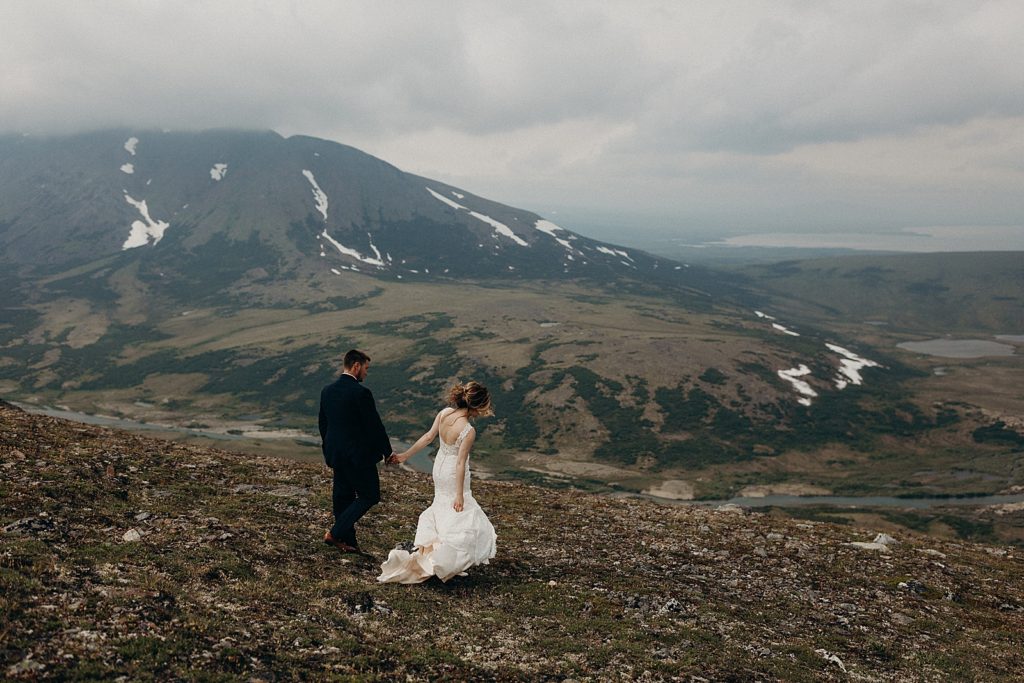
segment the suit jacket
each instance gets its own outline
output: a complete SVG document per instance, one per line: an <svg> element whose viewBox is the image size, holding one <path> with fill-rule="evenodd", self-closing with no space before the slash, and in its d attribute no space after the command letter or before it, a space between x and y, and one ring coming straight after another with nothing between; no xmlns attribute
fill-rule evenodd
<svg viewBox="0 0 1024 683"><path fill-rule="evenodd" d="M372 393L352 376L343 374L336 381L322 389L319 410L319 430L323 441L322 448L326 464L330 467L365 464L375 464L392 451L388 436L376 409Z"/></svg>

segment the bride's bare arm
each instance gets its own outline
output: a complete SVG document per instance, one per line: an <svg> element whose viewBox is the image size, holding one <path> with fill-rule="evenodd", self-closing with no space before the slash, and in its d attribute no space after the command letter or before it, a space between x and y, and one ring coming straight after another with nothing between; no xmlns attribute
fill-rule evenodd
<svg viewBox="0 0 1024 683"><path fill-rule="evenodd" d="M475 441L475 428L470 428L463 441L460 447L455 474L456 492L456 496L452 507L458 512L462 512L464 505L464 499L463 494L466 470L470 452Z"/></svg>
<svg viewBox="0 0 1024 683"><path fill-rule="evenodd" d="M438 433L441 415L444 411L440 411L436 416L431 428L418 439L410 448L403 452L396 454L395 459L398 462L403 462L430 443L435 439Z"/></svg>

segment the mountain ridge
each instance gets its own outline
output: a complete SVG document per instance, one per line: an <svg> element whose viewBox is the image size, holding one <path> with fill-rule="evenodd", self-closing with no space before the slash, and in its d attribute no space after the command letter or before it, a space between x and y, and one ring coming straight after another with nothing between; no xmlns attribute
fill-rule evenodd
<svg viewBox="0 0 1024 683"><path fill-rule="evenodd" d="M300 135L285 138L273 132L219 131L184 133L116 129L86 134L40 138L0 137L0 247L8 264L65 267L136 249L156 251L161 244L191 252L210 244L255 244L264 250L267 263L323 260L323 268L405 278L428 275L561 277L642 271L644 277L675 269L679 264L584 237L564 229L534 213L489 200L447 184L405 172L384 161L343 144Z"/></svg>

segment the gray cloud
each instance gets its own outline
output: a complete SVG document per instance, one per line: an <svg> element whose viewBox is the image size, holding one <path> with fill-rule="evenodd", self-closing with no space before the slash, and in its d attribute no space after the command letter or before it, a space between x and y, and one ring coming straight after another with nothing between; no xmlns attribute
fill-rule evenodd
<svg viewBox="0 0 1024 683"><path fill-rule="evenodd" d="M678 217L679 225L711 223L724 230L752 230L784 224L800 228L929 224L955 213L960 223L1024 222L1021 199L1024 113L1024 6L1015 1L953 2L629 2L417 2L413 3L301 2L65 2L11 0L0 5L0 131L48 133L121 125L166 128L251 127L329 137L367 150L400 166L537 210L557 205Z"/></svg>

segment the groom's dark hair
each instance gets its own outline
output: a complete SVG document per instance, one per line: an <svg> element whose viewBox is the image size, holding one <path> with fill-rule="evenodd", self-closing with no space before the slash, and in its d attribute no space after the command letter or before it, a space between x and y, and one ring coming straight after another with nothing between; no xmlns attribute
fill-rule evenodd
<svg viewBox="0 0 1024 683"><path fill-rule="evenodd" d="M346 369L350 369L357 363L365 364L371 361L370 356L360 350L352 349L345 354L343 362L343 367Z"/></svg>

